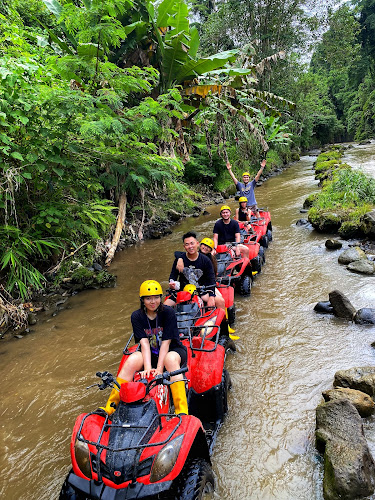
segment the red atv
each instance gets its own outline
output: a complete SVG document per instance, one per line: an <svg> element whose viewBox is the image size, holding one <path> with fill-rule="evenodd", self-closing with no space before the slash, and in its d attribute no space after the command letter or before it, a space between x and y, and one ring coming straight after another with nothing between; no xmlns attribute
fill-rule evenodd
<svg viewBox="0 0 375 500"><path fill-rule="evenodd" d="M251 290L253 275L253 271L250 260L248 258L236 257L233 247L235 247L237 243L228 243L224 245L218 245L216 250L217 268L217 282L222 285L229 285L233 286L235 290L239 291L241 295L247 296L251 294Z"/></svg>
<svg viewBox="0 0 375 500"><path fill-rule="evenodd" d="M183 341L188 348L188 366L172 373L166 372L148 380L141 380L137 373L133 382L120 385L120 401L114 413L110 417L101 409L79 416L74 427L71 442L72 471L67 476L60 494L60 500L111 499L115 500L130 499L173 499L198 500L214 492L214 479L211 467L210 457L216 436L227 411L227 392L230 386L230 376L224 368L225 348L218 344L217 335L214 342L198 335ZM174 415L172 407L172 400L168 387L171 377L187 371L189 415ZM114 377L107 372L97 374L103 381L97 386L101 389L118 385ZM129 342L125 349L119 370L139 344L128 349Z"/></svg>
<svg viewBox="0 0 375 500"><path fill-rule="evenodd" d="M185 291L181 291L177 293L175 310L177 318L177 323L181 338L191 340L194 336L199 336L204 339L213 340L217 339L217 343L232 351L236 350L234 342L229 338L229 326L233 325L235 320L234 290L232 286L218 284L217 288L219 289L225 301L226 312L219 308L213 308L205 306L199 295L205 295L204 287L194 287L196 291L192 293Z"/></svg>
<svg viewBox="0 0 375 500"><path fill-rule="evenodd" d="M249 250L249 259L251 263L252 269L257 273L261 273L262 266L265 262L265 256L264 247L259 244L259 239L258 235L252 228L251 224L248 222L239 222L240 231L241 235L241 243L247 246Z"/></svg>
<svg viewBox="0 0 375 500"><path fill-rule="evenodd" d="M257 241L262 247L267 248L270 241L272 241L272 227L271 216L270 212L266 209L259 209L259 218L252 216L250 221L252 229L257 235Z"/></svg>

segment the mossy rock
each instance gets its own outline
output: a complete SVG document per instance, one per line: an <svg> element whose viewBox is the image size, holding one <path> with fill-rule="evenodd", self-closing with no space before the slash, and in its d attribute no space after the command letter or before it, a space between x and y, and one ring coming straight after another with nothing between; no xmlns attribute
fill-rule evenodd
<svg viewBox="0 0 375 500"><path fill-rule="evenodd" d="M321 232L333 233L337 232L340 227L342 223L341 215L333 212L321 212L313 207L308 214L308 219L314 228L315 229Z"/></svg>
<svg viewBox="0 0 375 500"><path fill-rule="evenodd" d="M306 198L304 202L303 207L305 209L312 207L314 203L317 199L319 195L319 193L313 193Z"/></svg>
<svg viewBox="0 0 375 500"><path fill-rule="evenodd" d="M332 169L332 167L339 167L340 163L335 159L331 160L329 160L321 162L319 162L317 161L315 169L316 174Z"/></svg>
<svg viewBox="0 0 375 500"><path fill-rule="evenodd" d="M82 266L75 269L71 275L71 282L76 284L81 283L85 283L85 284L94 282L94 278L95 272L94 270L91 270L83 266Z"/></svg>
<svg viewBox="0 0 375 500"><path fill-rule="evenodd" d="M343 221L338 231L339 234L342 238L347 239L358 237L362 236L363 234L359 221Z"/></svg>
<svg viewBox="0 0 375 500"><path fill-rule="evenodd" d="M98 272L92 269L87 268L83 266L78 268L72 273L71 278L71 283L83 285L83 288L107 288L115 286L116 282L116 277L105 270Z"/></svg>

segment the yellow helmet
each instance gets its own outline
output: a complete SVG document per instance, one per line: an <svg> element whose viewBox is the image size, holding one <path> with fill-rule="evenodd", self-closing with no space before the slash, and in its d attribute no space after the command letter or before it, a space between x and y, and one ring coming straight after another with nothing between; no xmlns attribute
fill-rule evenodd
<svg viewBox="0 0 375 500"><path fill-rule="evenodd" d="M141 284L139 294L140 297L155 295L162 295L162 290L161 286L157 281L153 280L146 280Z"/></svg>
<svg viewBox="0 0 375 500"><path fill-rule="evenodd" d="M206 237L205 239L204 237L200 243L205 245L211 248L212 250L214 247L214 241L211 239Z"/></svg>
<svg viewBox="0 0 375 500"><path fill-rule="evenodd" d="M220 210L220 214L223 210L227 210L231 211L231 208L227 205L223 205Z"/></svg>
<svg viewBox="0 0 375 500"><path fill-rule="evenodd" d="M239 203L243 202L247 202L249 200L244 196L243 196L239 198Z"/></svg>
<svg viewBox="0 0 375 500"><path fill-rule="evenodd" d="M243 172L242 176L250 176L250 173L246 171L244 172Z"/></svg>
<svg viewBox="0 0 375 500"><path fill-rule="evenodd" d="M184 287L183 291L188 292L192 295L196 292L196 286L192 284L188 284Z"/></svg>

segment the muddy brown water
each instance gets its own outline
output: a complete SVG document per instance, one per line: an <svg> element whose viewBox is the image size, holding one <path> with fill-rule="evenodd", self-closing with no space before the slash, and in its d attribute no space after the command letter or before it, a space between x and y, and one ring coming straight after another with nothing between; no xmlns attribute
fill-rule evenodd
<svg viewBox="0 0 375 500"><path fill-rule="evenodd" d="M278 176L267 181L256 193L259 204L268 207L272 214L274 240L266 254L267 263L258 277L250 298L236 297L237 315L237 353L227 357L227 366L234 384L229 396L229 414L219 434L212 460L216 478L216 499L303 500L322 499L322 461L314 446L315 408L321 400L321 392L331 386L336 370L375 363L375 351L370 345L375 339L375 328L360 326L313 312L316 301L327 300L330 290L339 289L346 293L356 308L375 307L375 278L352 274L337 263L338 251L326 251L324 244L326 236L295 225L296 220L305 216L299 212L306 196L318 188L311 168L314 156L306 156ZM186 230L195 229L202 236L210 236L220 207L208 207L209 215L182 221L170 236L131 247L117 255L111 270L118 276L118 286L113 289L83 292L70 300L67 309L37 325L32 333L23 339L0 343L1 409L0 497L6 500L48 500L57 498L63 480L70 468L69 444L71 431L77 414L102 405L108 394L85 387L95 382L95 371L107 369L115 372L130 331L130 314L138 306L137 289L144 279L153 278L166 285L174 250L181 248L181 236ZM375 176L375 149L373 144L350 150L350 161L357 168L365 165L368 172ZM366 434L375 457L375 418L365 421Z"/></svg>

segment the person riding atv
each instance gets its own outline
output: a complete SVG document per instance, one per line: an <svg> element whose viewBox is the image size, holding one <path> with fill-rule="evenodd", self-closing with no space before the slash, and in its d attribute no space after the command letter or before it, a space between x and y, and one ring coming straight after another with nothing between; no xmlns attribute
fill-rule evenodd
<svg viewBox="0 0 375 500"><path fill-rule="evenodd" d="M181 272L177 269L177 259L176 257L171 270L169 281L169 285L172 292L170 296L166 301L165 304L173 307L176 303L175 296L180 286L182 288L188 284L193 284L200 287L204 286L206 293L202 296L202 300L206 303L208 307L215 307L215 286L216 286L214 270L211 260L206 256L198 252L199 244L195 233L191 232L186 232L182 238L186 253L182 255L184 266Z"/></svg>
<svg viewBox="0 0 375 500"><path fill-rule="evenodd" d="M147 280L141 284L139 293L140 301L140 308L132 313L131 321L136 342L140 342L141 350L135 352L130 355L118 374L117 381L120 385L133 380L135 372L140 371L141 378L147 378L151 375L160 375L165 367L170 372L175 371L186 364L187 356L186 348L180 342L175 311L162 303L162 287L156 280ZM176 414L188 414L185 386L182 375L172 378L171 390L175 408ZM109 415L114 412L120 398L119 391L114 387L103 410Z"/></svg>

